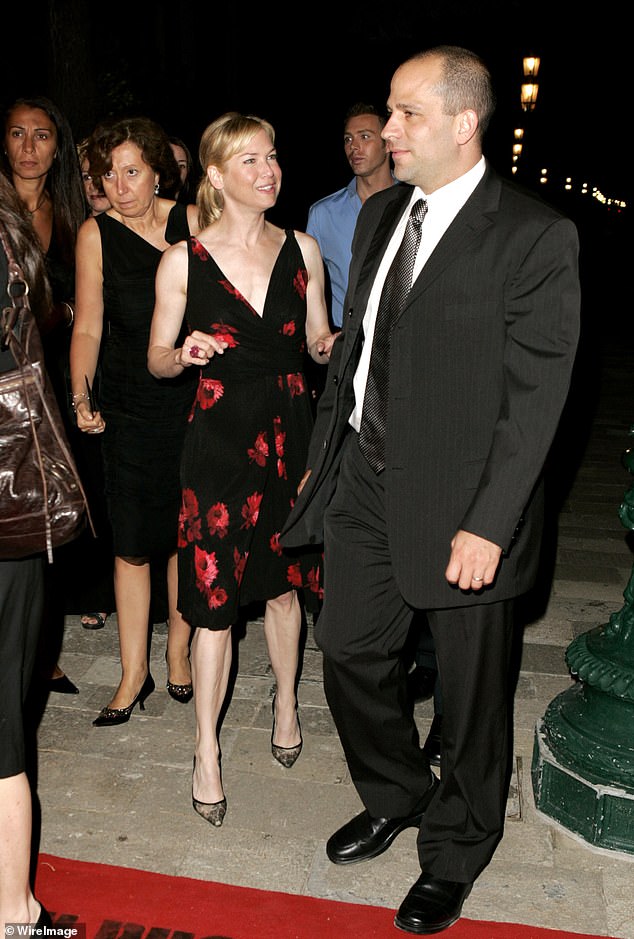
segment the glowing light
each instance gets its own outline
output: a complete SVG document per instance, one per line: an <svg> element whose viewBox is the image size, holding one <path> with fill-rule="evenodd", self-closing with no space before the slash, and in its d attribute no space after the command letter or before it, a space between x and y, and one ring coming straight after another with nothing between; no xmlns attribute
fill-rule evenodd
<svg viewBox="0 0 634 939"><path fill-rule="evenodd" d="M540 57L532 56L523 57L523 64L524 76L529 77L535 77L538 75L540 64Z"/></svg>
<svg viewBox="0 0 634 939"><path fill-rule="evenodd" d="M530 111L534 109L537 98L539 87L537 83L525 83L521 85L521 102L523 110Z"/></svg>

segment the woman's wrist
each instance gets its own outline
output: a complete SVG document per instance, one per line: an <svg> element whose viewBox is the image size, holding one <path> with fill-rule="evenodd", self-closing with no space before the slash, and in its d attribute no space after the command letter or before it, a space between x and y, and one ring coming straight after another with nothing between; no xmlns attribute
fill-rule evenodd
<svg viewBox="0 0 634 939"><path fill-rule="evenodd" d="M77 409L79 405L83 401L88 403L88 396L86 392L82 392L75 394L74 392L71 396L71 405L74 412L77 413Z"/></svg>

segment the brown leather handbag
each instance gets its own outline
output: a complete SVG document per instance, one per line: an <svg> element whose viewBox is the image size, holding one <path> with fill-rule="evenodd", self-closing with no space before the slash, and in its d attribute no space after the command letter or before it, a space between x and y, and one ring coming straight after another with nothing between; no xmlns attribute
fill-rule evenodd
<svg viewBox="0 0 634 939"><path fill-rule="evenodd" d="M62 422L59 407L45 369L42 342L28 299L28 285L14 256L10 240L4 226L0 222L0 241L6 255L9 275L6 291L9 301L1 303L0 338L2 349L10 349L16 366L0 374L0 559L16 559L46 551L49 562L53 562L53 549L70 541L79 535L88 521L94 533L86 497Z"/></svg>

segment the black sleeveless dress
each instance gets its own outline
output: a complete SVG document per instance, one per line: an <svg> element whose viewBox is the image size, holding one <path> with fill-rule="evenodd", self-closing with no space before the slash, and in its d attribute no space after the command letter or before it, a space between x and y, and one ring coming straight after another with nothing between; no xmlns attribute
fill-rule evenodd
<svg viewBox="0 0 634 939"><path fill-rule="evenodd" d="M303 474L313 422L309 391L304 377L307 269L293 231L288 231L272 272L262 316L256 312L225 276L203 245L194 237L188 241L189 265L186 321L189 327L224 337L229 347L198 371L200 378L186 433L181 468L183 492L179 526L179 610L193 627L223 629L236 622L240 606L277 597L293 588L303 589L308 608L315 608L322 594L320 554L289 555L279 544L279 533L296 499L297 487Z"/></svg>
<svg viewBox="0 0 634 939"><path fill-rule="evenodd" d="M106 213L95 217L101 235L103 260L104 335L99 405L107 425L102 438L106 494L116 556L149 557L169 554L176 549L178 517L180 498L179 467L183 435L196 386L195 377L186 371L177 379L155 379L147 368L148 343L155 298L155 277L162 252ZM170 211L165 239L171 244L189 237L186 207L177 203Z"/></svg>

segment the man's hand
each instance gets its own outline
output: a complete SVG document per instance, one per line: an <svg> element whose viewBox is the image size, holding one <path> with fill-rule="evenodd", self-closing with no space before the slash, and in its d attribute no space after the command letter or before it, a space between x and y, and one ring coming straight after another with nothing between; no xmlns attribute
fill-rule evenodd
<svg viewBox="0 0 634 939"><path fill-rule="evenodd" d="M464 590L479 590L493 582L499 563L502 552L501 547L479 536L460 529L452 539L450 560L445 572L445 576L448 582Z"/></svg>

